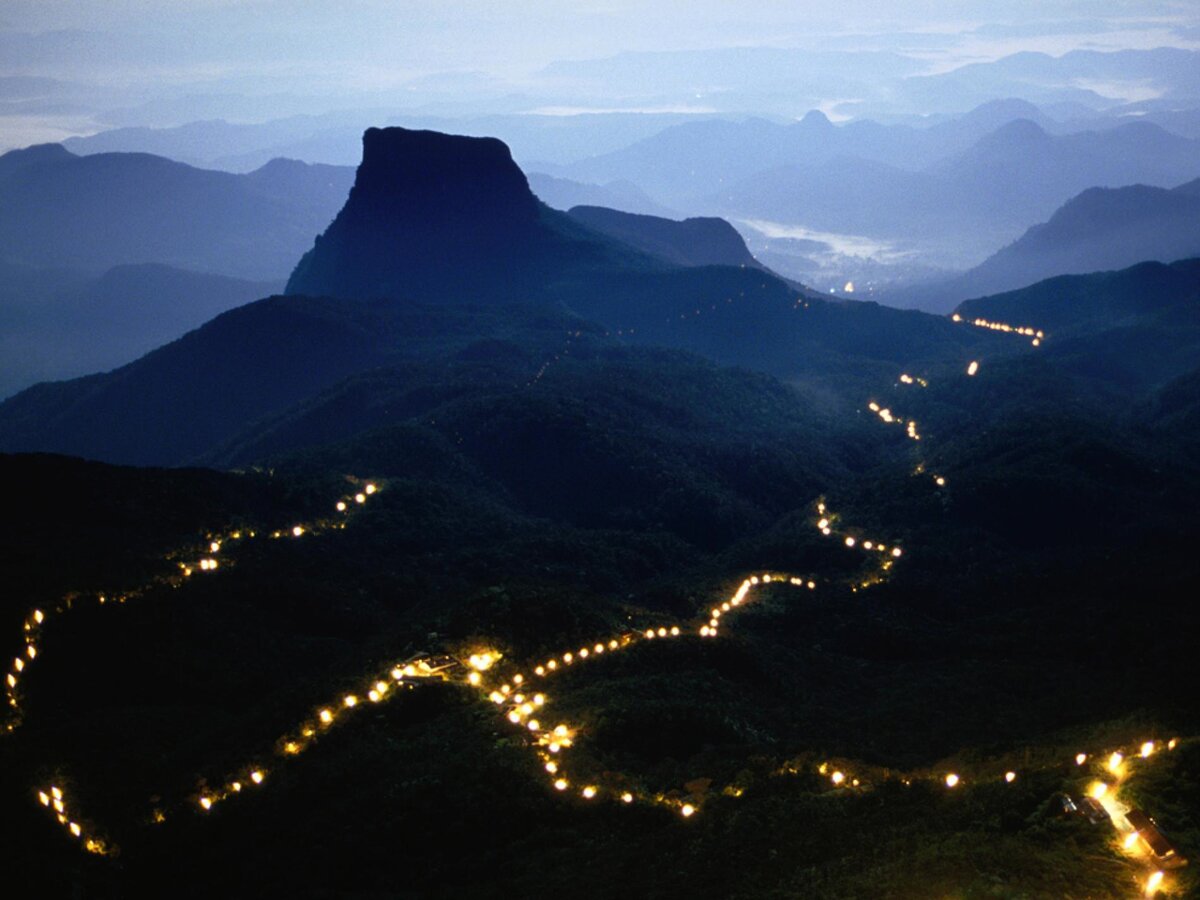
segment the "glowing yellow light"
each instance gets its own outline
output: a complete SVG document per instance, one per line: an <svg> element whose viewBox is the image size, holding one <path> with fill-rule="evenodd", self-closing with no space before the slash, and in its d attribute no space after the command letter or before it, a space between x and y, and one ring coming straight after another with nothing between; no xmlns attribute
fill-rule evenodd
<svg viewBox="0 0 1200 900"><path fill-rule="evenodd" d="M680 630L678 626L673 626L670 630L670 634L673 636L677 636L680 634Z"/></svg>
<svg viewBox="0 0 1200 900"><path fill-rule="evenodd" d="M381 695L376 690L372 690L368 692L368 699L372 702L376 703L380 701Z"/></svg>
<svg viewBox="0 0 1200 900"><path fill-rule="evenodd" d="M17 683L17 679L13 674L9 673L6 678L6 682L10 688L15 688Z"/></svg>
<svg viewBox="0 0 1200 900"><path fill-rule="evenodd" d="M1076 754L1075 760L1076 764L1082 766L1086 761L1088 757L1086 753L1081 753Z"/></svg>
<svg viewBox="0 0 1200 900"><path fill-rule="evenodd" d="M568 783L566 779L559 778L554 783L555 789L559 791L564 791L568 788Z"/></svg>
<svg viewBox="0 0 1200 900"><path fill-rule="evenodd" d="M544 695L539 693L534 695L533 702L535 706L540 706L544 704L545 700Z"/></svg>
<svg viewBox="0 0 1200 900"><path fill-rule="evenodd" d="M38 795L39 802L44 806L50 806L50 797L44 792L39 792Z"/></svg>
<svg viewBox="0 0 1200 900"><path fill-rule="evenodd" d="M562 659L564 663L568 664L568 665L572 663L574 658L572 653L568 652L568 653L563 654Z"/></svg>
<svg viewBox="0 0 1200 900"><path fill-rule="evenodd" d="M531 731L536 732L540 730L540 724L538 720L532 718L527 724L527 728Z"/></svg>
<svg viewBox="0 0 1200 900"><path fill-rule="evenodd" d="M596 794L596 788L592 786L586 786L582 791L582 796L586 799L592 799Z"/></svg>
<svg viewBox="0 0 1200 900"><path fill-rule="evenodd" d="M284 752L290 755L295 755L299 753L301 748L296 742L287 742L284 746Z"/></svg>
<svg viewBox="0 0 1200 900"><path fill-rule="evenodd" d="M521 716L519 712L515 710L509 712L507 716L508 719L511 723L516 724L520 722Z"/></svg>
<svg viewBox="0 0 1200 900"><path fill-rule="evenodd" d="M552 761L550 761L545 764L545 769L548 773L552 774L556 774L558 770L558 764Z"/></svg>
<svg viewBox="0 0 1200 900"><path fill-rule="evenodd" d="M1122 843L1123 848L1128 851L1135 850L1138 838L1138 833L1134 831L1126 835Z"/></svg>
<svg viewBox="0 0 1200 900"><path fill-rule="evenodd" d="M333 718L333 713L328 709L322 709L319 713L319 719L324 724L328 724L332 722Z"/></svg>
<svg viewBox="0 0 1200 900"><path fill-rule="evenodd" d="M41 624L44 620L44 613L40 610L34 610L33 617L36 623Z"/></svg>
<svg viewBox="0 0 1200 900"><path fill-rule="evenodd" d="M1146 883L1145 892L1145 897L1151 897L1159 891L1163 882L1164 874L1160 869L1151 874L1148 878Z"/></svg>
<svg viewBox="0 0 1200 900"><path fill-rule="evenodd" d="M937 476L935 479L935 483L939 486L945 486L947 480L942 476Z"/></svg>
<svg viewBox="0 0 1200 900"><path fill-rule="evenodd" d="M1167 746L1168 750L1174 750L1178 744L1178 739L1173 738L1168 741Z"/></svg>
<svg viewBox="0 0 1200 900"><path fill-rule="evenodd" d="M555 736L564 737L569 734L569 729L564 724L560 724L555 727L554 732Z"/></svg>
<svg viewBox="0 0 1200 900"><path fill-rule="evenodd" d="M368 483L365 487L365 492L367 495L371 495L375 493L377 489L376 485L372 483Z"/></svg>
<svg viewBox="0 0 1200 900"><path fill-rule="evenodd" d="M75 822L70 822L69 829L73 836L79 837L81 835L82 831L81 827Z"/></svg>
<svg viewBox="0 0 1200 900"><path fill-rule="evenodd" d="M219 552L221 545L219 541L214 541L210 543L210 552L215 553Z"/></svg>
<svg viewBox="0 0 1200 900"><path fill-rule="evenodd" d="M845 775L840 771L834 771L831 776L831 780L834 785L841 785L845 779Z"/></svg>
<svg viewBox="0 0 1200 900"><path fill-rule="evenodd" d="M37 652L35 645L28 645L27 648L27 655L30 660L36 658Z"/></svg>
<svg viewBox="0 0 1200 900"><path fill-rule="evenodd" d="M251 780L256 784L261 784L264 779L264 775L261 770L257 770L251 773Z"/></svg>
<svg viewBox="0 0 1200 900"><path fill-rule="evenodd" d="M1089 790L1090 795L1095 799L1099 800L1105 796L1108 790L1108 784L1098 781L1092 784Z"/></svg>
<svg viewBox="0 0 1200 900"><path fill-rule="evenodd" d="M694 814L696 810L691 804L684 804L680 811L682 816L686 818L690 817Z"/></svg>
<svg viewBox="0 0 1200 900"><path fill-rule="evenodd" d="M633 796L630 792L626 792L621 795L621 799L623 803L629 804L633 802Z"/></svg>
<svg viewBox="0 0 1200 900"><path fill-rule="evenodd" d="M468 682L473 686L477 686L482 682L482 677L479 672L472 672L468 674Z"/></svg>
<svg viewBox="0 0 1200 900"><path fill-rule="evenodd" d="M1155 745L1153 741L1147 741L1141 745L1140 754L1144 758L1148 757L1155 751Z"/></svg>
<svg viewBox="0 0 1200 900"><path fill-rule="evenodd" d="M535 675L541 676L545 674L545 668L539 665L535 669Z"/></svg>
<svg viewBox="0 0 1200 900"><path fill-rule="evenodd" d="M343 704L348 708L352 708L357 705L358 699L355 695L351 694L352 695L346 695L343 699Z"/></svg>
<svg viewBox="0 0 1200 900"><path fill-rule="evenodd" d="M53 807L56 812L61 813L65 811L65 806L62 800L56 797L52 802Z"/></svg>
<svg viewBox="0 0 1200 900"><path fill-rule="evenodd" d="M898 547L893 549L891 552L893 557L898 558L902 555L902 550Z"/></svg>
<svg viewBox="0 0 1200 900"><path fill-rule="evenodd" d="M653 629L648 629L645 633L645 638L652 639L657 635Z"/></svg>
<svg viewBox="0 0 1200 900"><path fill-rule="evenodd" d="M234 782L231 786L235 793L242 791L242 786L240 782Z"/></svg>
<svg viewBox="0 0 1200 900"><path fill-rule="evenodd" d="M1012 771L1007 771L1004 778L1007 783L1013 783L1016 779L1016 773Z"/></svg>
<svg viewBox="0 0 1200 900"><path fill-rule="evenodd" d="M365 503L366 497L363 493L357 493L354 497L354 499L357 504L361 504Z"/></svg>
<svg viewBox="0 0 1200 900"><path fill-rule="evenodd" d="M973 376L978 373L979 367L979 363L976 361L972 361L969 365L966 372L968 376Z"/></svg>
<svg viewBox="0 0 1200 900"><path fill-rule="evenodd" d="M845 546L850 547L854 547L856 542L855 538L849 536L845 538Z"/></svg>
<svg viewBox="0 0 1200 900"><path fill-rule="evenodd" d="M945 783L948 788L955 788L960 782L959 775L952 773L945 775Z"/></svg>
<svg viewBox="0 0 1200 900"><path fill-rule="evenodd" d="M200 804L205 811L209 810L212 806L212 800L207 797L202 797L200 800Z"/></svg>
<svg viewBox="0 0 1200 900"><path fill-rule="evenodd" d="M518 685L522 684L524 680L524 676L520 674L516 674L513 678L513 682Z"/></svg>
<svg viewBox="0 0 1200 900"><path fill-rule="evenodd" d="M347 509L347 505L344 501L339 501L336 505L336 511L343 512Z"/></svg>

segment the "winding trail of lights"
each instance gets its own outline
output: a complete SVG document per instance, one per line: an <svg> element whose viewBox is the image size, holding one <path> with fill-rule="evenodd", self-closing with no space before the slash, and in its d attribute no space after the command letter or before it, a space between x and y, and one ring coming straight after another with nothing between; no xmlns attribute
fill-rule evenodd
<svg viewBox="0 0 1200 900"><path fill-rule="evenodd" d="M713 792L707 779L702 787L665 792L642 789L634 776L620 773L590 774L597 769L576 751L585 730L565 722L549 723L554 703L544 687L569 670L576 671L633 647L682 640L712 641L728 630L728 622L763 589L780 586L809 593L818 591L818 577L765 571L745 578L731 595L691 623L657 624L612 634L519 667L491 648L462 648L460 653L404 659L364 680L360 690L340 695L321 706L276 741L270 753L262 754L226 777L219 787L203 786L173 807L159 803L151 812L151 822L161 825L183 808L204 816L223 804L266 785L273 766L286 764L364 710L390 701L431 680L455 684L474 692L535 757L554 793L577 797L579 801L661 806L687 820L698 813ZM1104 808L1115 828L1114 845L1132 859L1153 859L1152 850L1127 816L1132 810L1119 797L1135 767L1179 746L1179 739L1143 741L1138 747L1079 753L1072 760L1082 773L1099 775L1087 791ZM1020 776L1017 771L984 764L968 776L957 771L883 773L847 760L827 760L810 772L828 780L830 791L868 791L887 778L898 778L907 786L919 780L937 782L949 792L992 780L1012 785ZM112 596L95 594L96 604L123 604L159 586L179 587L196 574L209 573L233 563L232 548L261 536L250 529L210 535L205 546L185 548L171 556L178 569L136 589ZM866 569L845 582L853 592L882 582L905 553L902 547L846 526L822 499L816 503L812 523L821 534L865 555ZM21 683L40 656L47 625L85 603L77 594L48 609L32 609L23 624L24 646L6 677L7 718L3 734L11 733L22 723ZM84 851L102 856L118 853L117 845L70 807L63 788L54 783L35 790L37 800ZM335 502L336 515L268 533L271 539L302 539L345 527L348 518L380 489L373 481ZM914 443L922 440L916 424L873 400L867 406L885 425L900 425ZM1034 347L1046 337L1040 330L975 319L970 325L1032 338ZM544 362L525 387L536 384L552 364L566 355L579 332L568 332L563 349ZM1143 895L1149 897L1168 888L1165 873L1157 868L1144 879ZM902 372L898 384L926 388L926 379ZM775 774L780 777L809 773L803 766L784 765ZM740 797L743 789L731 784L718 790L722 796ZM980 363L972 360L965 375L976 376ZM938 488L946 486L945 475L931 475ZM926 472L923 460L914 474Z"/></svg>

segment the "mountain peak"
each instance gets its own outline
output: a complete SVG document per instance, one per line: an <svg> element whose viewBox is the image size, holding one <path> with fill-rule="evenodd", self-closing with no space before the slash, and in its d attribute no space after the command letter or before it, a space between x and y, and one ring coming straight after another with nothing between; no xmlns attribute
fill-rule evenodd
<svg viewBox="0 0 1200 900"><path fill-rule="evenodd" d="M479 223L532 223L538 216L538 206L524 175L513 160L507 144L495 138L468 137L397 127L367 129L363 137L363 157L347 207L426 224L473 220Z"/></svg>
<svg viewBox="0 0 1200 900"><path fill-rule="evenodd" d="M811 129L825 129L834 127L831 121L824 112L818 109L811 109L799 121L800 126Z"/></svg>
<svg viewBox="0 0 1200 900"><path fill-rule="evenodd" d="M479 289L485 272L496 273L538 237L541 211L524 175L514 161L506 144L495 138L468 137L397 127L367 129L363 137L363 157L345 207L297 266L287 286L288 293L366 298L381 296L426 297Z"/></svg>

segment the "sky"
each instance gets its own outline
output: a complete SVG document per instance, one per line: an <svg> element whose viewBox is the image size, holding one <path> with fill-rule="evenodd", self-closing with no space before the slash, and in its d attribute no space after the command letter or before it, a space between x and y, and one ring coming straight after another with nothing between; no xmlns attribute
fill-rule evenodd
<svg viewBox="0 0 1200 900"><path fill-rule="evenodd" d="M195 94L291 95L297 98L288 111L324 111L351 103L392 102L395 91L415 100L487 92L546 94L542 70L556 61L601 58L627 52L693 50L724 47L771 47L895 51L919 59L929 72L947 71L968 62L990 60L1024 49L1058 54L1077 48L1114 49L1168 46L1200 48L1200 5L1192 0L962 0L955 2L872 0L765 0L737 4L724 0L586 0L179 0L5 0L0 8L0 127L10 132L0 145L12 145L16 129L86 129L90 123L167 124L171 117L169 98ZM230 108L227 118L255 119L253 106ZM543 106L563 106L571 97L544 97Z"/></svg>

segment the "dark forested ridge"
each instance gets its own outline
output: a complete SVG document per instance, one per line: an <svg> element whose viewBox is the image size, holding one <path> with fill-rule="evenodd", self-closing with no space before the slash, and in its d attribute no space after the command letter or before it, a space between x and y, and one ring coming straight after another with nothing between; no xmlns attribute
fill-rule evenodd
<svg viewBox="0 0 1200 900"><path fill-rule="evenodd" d="M964 303L954 318L809 296L763 270L683 259L539 205L502 143L385 128L367 133L363 166L343 211L294 271L288 293L244 304L114 372L34 387L0 404L0 451L55 451L114 463L205 468L131 468L39 452L0 456L0 485L14 514L0 519L0 637L15 657L0 745L1 861L15 896L150 897L830 897L1127 897L1141 890L1148 862L1124 854L1112 826L1061 813L1058 796L1116 782L1109 754L1122 750L1120 798L1147 810L1187 857L1200 851L1200 762L1193 691L1200 461L1198 274L1193 260L1060 279ZM1170 872L1171 891L1195 891L1191 868ZM655 224L674 243L681 223Z"/></svg>

